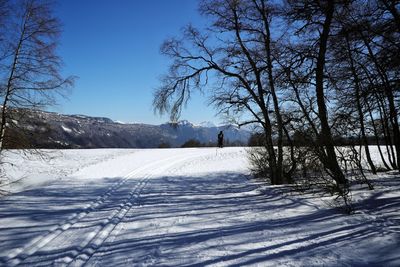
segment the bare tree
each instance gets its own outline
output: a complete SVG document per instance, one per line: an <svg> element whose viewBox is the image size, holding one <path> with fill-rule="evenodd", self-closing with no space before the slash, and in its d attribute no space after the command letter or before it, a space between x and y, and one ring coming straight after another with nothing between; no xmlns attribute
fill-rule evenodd
<svg viewBox="0 0 400 267"><path fill-rule="evenodd" d="M361 136L360 141L360 145L364 146L365 154L372 173L376 175L376 167L371 157L367 135L366 122L366 116L363 115L366 111L363 107L363 97L366 93L364 89L356 62L359 58L356 57L355 53L358 52L355 44L345 26L344 25L342 32L337 37L337 46L338 62L342 63L341 68L338 72L342 76L340 90L344 98L339 106L348 111L348 116L351 117L354 112L357 116L354 123L350 123L349 126L359 130Z"/></svg>
<svg viewBox="0 0 400 267"><path fill-rule="evenodd" d="M287 78L296 95L296 100L300 107L316 138L315 145L320 159L327 171L336 182L338 186L338 191L340 185L346 185L347 181L338 163L329 118L329 114L326 102L329 85L328 75L326 71L327 67L326 63L331 34L331 29L334 22L334 15L339 11L339 5L334 1L288 1L286 9L287 18L295 27L295 35L299 36L300 50L295 47L294 60L287 67ZM309 104L305 104L300 95L299 86L304 86L305 83L306 91L310 91L310 84L314 87L315 93L310 95L306 94L306 100ZM296 68L307 69L300 71L292 69ZM312 117L316 114L317 120Z"/></svg>
<svg viewBox="0 0 400 267"><path fill-rule="evenodd" d="M372 173L378 171L368 148L373 134L377 143L384 141L390 153L389 161L395 168L396 160L398 121L399 83L399 65L396 56L399 52L399 36L396 32L396 18L398 14L398 5L387 1L370 0L365 7L357 0L339 0L325 1L303 0L272 1L262 0L202 0L200 6L200 11L211 19L210 27L200 31L191 26L186 27L181 39L173 38L166 41L162 47L162 53L172 58L173 62L160 87L155 93L154 106L157 111L171 113L171 120L176 120L194 90L205 90L213 80L211 101L221 113L231 117L240 117L239 125L255 123L261 126L264 150L260 155L257 151L250 155L261 174L269 176L272 184L284 183L302 176L301 172L310 167L303 151L320 161L312 176L324 175L321 179L329 182L333 191L346 199L349 189L347 166L355 166L362 174L363 180L372 188L365 176L361 159L361 153L355 149L355 145L362 144ZM346 138L350 148L344 153L337 154L335 146ZM378 147L382 158L384 153Z"/></svg>
<svg viewBox="0 0 400 267"><path fill-rule="evenodd" d="M56 53L56 49L61 27L59 20L54 16L51 2L35 0L17 0L9 3L9 14L5 21L4 38L1 48L4 56L1 62L0 69L1 116L0 123L0 153L4 148L7 127L13 122L11 118L12 114L17 114L11 111L16 108L42 108L47 105L54 103L55 95L62 92L61 90L72 85L73 81L73 77L64 78L60 73L60 69L62 65L62 61Z"/></svg>
<svg viewBox="0 0 400 267"><path fill-rule="evenodd" d="M383 131L385 143L388 147L389 159L393 168L399 168L400 140L398 109L399 86L399 70L400 65L397 59L400 51L400 31L398 25L398 17L400 5L400 1L367 1L361 9L357 0L347 7L350 10L342 20L348 36L347 41L350 40L352 45L349 56L350 60L353 59L353 73L364 78L357 78L360 89L364 88L362 94L368 107L375 107L375 111L370 110L372 121L374 115L381 118L381 123L385 130Z"/></svg>
<svg viewBox="0 0 400 267"><path fill-rule="evenodd" d="M155 93L154 107L161 112L169 112L173 121L179 117L182 106L189 100L192 90L201 90L208 85L210 77L216 80L213 91L212 102L225 114L236 115L246 113L248 119L237 122L241 126L246 124L255 123L260 124L264 132L265 146L268 154L267 161L270 179L273 184L280 184L286 182L283 164L283 148L284 126L278 94L275 84L273 42L270 30L271 24L274 18L274 6L263 0L242 1L232 0L207 0L201 2L200 8L201 12L212 20L212 24L209 30L204 34L191 26L186 27L183 38L167 40L162 47L162 53L170 57L174 60L168 73L162 81L162 85ZM273 135L277 132L277 152L274 148Z"/></svg>

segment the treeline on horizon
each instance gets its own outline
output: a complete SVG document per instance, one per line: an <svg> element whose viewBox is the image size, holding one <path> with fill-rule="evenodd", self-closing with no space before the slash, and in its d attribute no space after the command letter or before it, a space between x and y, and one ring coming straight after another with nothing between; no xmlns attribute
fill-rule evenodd
<svg viewBox="0 0 400 267"><path fill-rule="evenodd" d="M347 137L339 136L333 136L334 147L341 146L364 146L363 140L360 140L359 136L351 136ZM307 137L300 133L294 133L291 140L287 139L288 138L283 138L282 142L284 146L290 147L291 145L298 146L305 146L312 147L313 143L308 140ZM374 146L381 146L381 149L383 152L387 153L386 147L389 147L388 143L393 145L393 141L389 142L382 136L377 136L367 135L366 138L369 146L373 145ZM255 133L250 136L247 146L265 146L265 137L263 133ZM273 142L274 146L277 146L278 142L278 138L274 137ZM382 150L382 146L384 149Z"/></svg>

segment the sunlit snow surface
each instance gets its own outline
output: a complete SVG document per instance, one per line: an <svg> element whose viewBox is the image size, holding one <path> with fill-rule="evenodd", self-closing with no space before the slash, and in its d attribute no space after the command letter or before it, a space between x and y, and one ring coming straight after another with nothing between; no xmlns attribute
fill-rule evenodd
<svg viewBox="0 0 400 267"><path fill-rule="evenodd" d="M356 186L353 197L357 214L347 216L327 205L329 198L297 194L278 186L264 186L249 176L245 148L202 148L198 149L164 149L130 150L107 149L93 150L52 150L43 161L37 155L27 161L19 152L9 152L8 159L14 166L6 165L7 172L12 180L23 179L7 188L15 193L0 199L0 266L226 266L400 266L400 179L398 174L383 174L373 179L376 190L370 192L363 186Z"/></svg>

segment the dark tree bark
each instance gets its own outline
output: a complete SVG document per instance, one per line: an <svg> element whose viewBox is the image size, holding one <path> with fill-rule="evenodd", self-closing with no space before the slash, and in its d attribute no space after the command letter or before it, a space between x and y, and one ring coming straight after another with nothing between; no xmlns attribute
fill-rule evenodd
<svg viewBox="0 0 400 267"><path fill-rule="evenodd" d="M364 119L364 115L361 104L361 95L360 80L356 70L353 58L352 51L351 46L350 48L349 38L347 33L345 33L346 46L347 48L348 56L350 64L350 68L353 76L354 81L355 93L356 103L358 114L360 125L361 134L362 142L363 143L366 155L367 161L370 167L373 174L376 174L376 168L371 158L368 141L367 138L365 131Z"/></svg>
<svg viewBox="0 0 400 267"><path fill-rule="evenodd" d="M321 145L325 148L326 154L322 158L324 164L331 173L333 178L338 184L342 185L347 183L346 179L338 163L331 131L328 120L327 108L326 108L324 88L324 72L327 48L332 19L335 7L335 1L328 1L325 13L325 19L323 23L323 27L319 39L319 47L318 56L316 64L316 72L315 76L316 84L315 88L316 90L318 110L318 115L321 125L321 130L318 137L320 145Z"/></svg>
<svg viewBox="0 0 400 267"><path fill-rule="evenodd" d="M393 133L394 146L396 151L396 156L397 160L395 160L396 170L400 165L400 133L398 121L398 113L395 101L393 90L391 84L384 68L377 58L371 47L371 46L367 39L361 31L359 36L361 36L367 49L368 54L376 68L378 74L381 79L386 99L388 103L389 111L389 119Z"/></svg>
<svg viewBox="0 0 400 267"><path fill-rule="evenodd" d="M377 100L377 104L380 111L379 113L381 122L382 130L384 137L389 160L390 163L393 169L397 169L396 160L396 156L395 152L393 148L393 144L391 134L389 120L386 110L385 103L385 99L377 93L376 95L375 93Z"/></svg>
<svg viewBox="0 0 400 267"><path fill-rule="evenodd" d="M391 169L387 163L382 151L381 146L380 148L380 143L378 131L372 114L372 110L368 101L365 101L367 106L368 113L371 121L371 124L373 128L375 141L377 145L380 156L383 163L386 169L389 170Z"/></svg>

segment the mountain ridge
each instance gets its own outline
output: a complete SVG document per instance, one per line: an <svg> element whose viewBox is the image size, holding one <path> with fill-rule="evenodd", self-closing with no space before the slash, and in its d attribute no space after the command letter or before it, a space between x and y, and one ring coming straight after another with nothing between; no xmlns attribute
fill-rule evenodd
<svg viewBox="0 0 400 267"><path fill-rule="evenodd" d="M11 125L12 132L24 133L31 147L38 148L146 148L169 147L180 147L186 142L192 139L196 140L205 145L215 145L218 131L224 131L226 141L235 145L246 145L250 136L250 132L232 125L216 126L208 122L206 122L196 125L186 120L175 123L167 123L156 125L141 123L124 123L104 117L95 117L79 114L66 115L54 112L31 110L29 112L18 110L12 115L17 119L13 119ZM24 116L18 116L19 113L24 113Z"/></svg>

